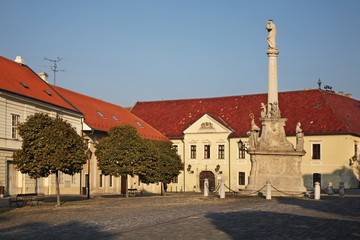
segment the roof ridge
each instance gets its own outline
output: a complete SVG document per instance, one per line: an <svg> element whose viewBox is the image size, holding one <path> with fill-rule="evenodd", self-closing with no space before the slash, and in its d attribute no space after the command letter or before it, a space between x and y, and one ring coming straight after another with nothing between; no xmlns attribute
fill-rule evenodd
<svg viewBox="0 0 360 240"><path fill-rule="evenodd" d="M136 108L134 107L139 103L152 103L167 102L186 101L202 100L215 99L227 98L242 97L255 96L266 95L269 93L256 93L252 94L237 95L225 96L210 97L198 98L185 98L177 99L163 100L145 101L137 101L132 108ZM299 90L287 91L279 92L279 94L297 92L303 92L318 91L318 89L311 89L309 90Z"/></svg>
<svg viewBox="0 0 360 240"><path fill-rule="evenodd" d="M93 97L85 94L73 91L66 88L64 88L59 86L51 85L54 87L63 89L67 91L69 91L73 93L77 93L76 94L84 96L89 98L94 99L98 101L99 101L115 106L123 108L125 110L123 106L115 104L112 103L104 100Z"/></svg>

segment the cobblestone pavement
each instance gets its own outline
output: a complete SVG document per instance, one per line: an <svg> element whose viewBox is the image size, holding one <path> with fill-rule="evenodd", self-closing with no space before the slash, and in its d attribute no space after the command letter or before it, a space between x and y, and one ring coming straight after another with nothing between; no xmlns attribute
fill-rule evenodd
<svg viewBox="0 0 360 240"><path fill-rule="evenodd" d="M46 202L38 206L14 207L10 209L3 198L0 202L0 239L165 239L360 239L360 189L348 195L344 198L323 196L320 201L307 198L275 198L268 200L258 197L243 197L236 195L227 195L226 199L218 199L215 195L206 198L199 194L193 193L169 194L165 197L159 196L132 197L127 199L119 196L101 196L88 200L78 197L63 197L64 204L59 208L54 207L54 202Z"/></svg>

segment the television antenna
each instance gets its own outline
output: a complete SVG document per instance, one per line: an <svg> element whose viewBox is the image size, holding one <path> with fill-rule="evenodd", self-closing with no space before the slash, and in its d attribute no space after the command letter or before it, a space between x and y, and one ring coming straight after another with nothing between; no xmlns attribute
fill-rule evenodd
<svg viewBox="0 0 360 240"><path fill-rule="evenodd" d="M50 66L50 68L54 73L54 85L56 85L56 73L59 72L65 72L65 70L59 69L58 70L57 63L60 62L62 59L63 61L63 58L57 57L56 59L52 59L44 57L44 59L53 63L53 66Z"/></svg>

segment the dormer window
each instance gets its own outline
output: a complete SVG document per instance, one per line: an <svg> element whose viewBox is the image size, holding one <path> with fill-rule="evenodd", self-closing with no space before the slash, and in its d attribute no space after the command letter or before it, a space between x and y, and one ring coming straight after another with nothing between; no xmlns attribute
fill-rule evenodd
<svg viewBox="0 0 360 240"><path fill-rule="evenodd" d="M24 88L28 89L29 88L25 83L21 82L19 82Z"/></svg>
<svg viewBox="0 0 360 240"><path fill-rule="evenodd" d="M135 121L142 129L143 127L136 119Z"/></svg>
<svg viewBox="0 0 360 240"><path fill-rule="evenodd" d="M44 90L44 91L47 95L52 96L52 94L46 90Z"/></svg>
<svg viewBox="0 0 360 240"><path fill-rule="evenodd" d="M99 111L95 111L104 119L105 119L105 116Z"/></svg>

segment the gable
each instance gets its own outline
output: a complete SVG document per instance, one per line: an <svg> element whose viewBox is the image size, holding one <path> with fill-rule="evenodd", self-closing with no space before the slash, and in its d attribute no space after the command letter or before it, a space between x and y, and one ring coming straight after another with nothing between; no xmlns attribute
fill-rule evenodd
<svg viewBox="0 0 360 240"><path fill-rule="evenodd" d="M214 119L214 118L207 114L204 114L203 116L196 121L186 129L184 130L184 134L190 134L215 133L224 133L231 134L232 131L224 126L224 125Z"/></svg>

